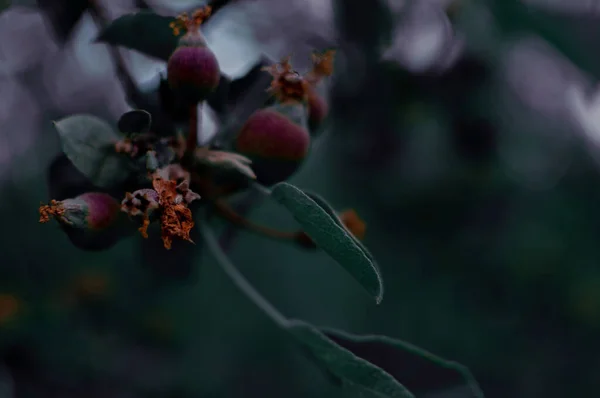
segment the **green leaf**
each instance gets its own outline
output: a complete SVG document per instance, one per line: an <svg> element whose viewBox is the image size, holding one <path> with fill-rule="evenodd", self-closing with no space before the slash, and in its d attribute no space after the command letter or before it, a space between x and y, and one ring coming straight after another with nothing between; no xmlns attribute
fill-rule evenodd
<svg viewBox="0 0 600 398"><path fill-rule="evenodd" d="M293 336L309 349L314 358L334 376L339 378L347 386L356 386L384 397L412 398L414 396L410 391L391 375L381 368L348 350L334 341L314 326L300 320L287 320L285 327Z"/></svg>
<svg viewBox="0 0 600 398"><path fill-rule="evenodd" d="M165 61L167 61L177 46L179 38L174 35L172 30L169 25L176 19L172 17L162 16L149 11L142 11L135 13L122 16L113 21L98 36L97 41L128 48L149 56Z"/></svg>
<svg viewBox="0 0 600 398"><path fill-rule="evenodd" d="M124 113L121 117L118 122L117 126L120 132L128 135L133 134L143 134L147 133L150 129L152 122L152 118L150 113L144 110L135 110Z"/></svg>
<svg viewBox="0 0 600 398"><path fill-rule="evenodd" d="M375 299L379 305L383 296L383 282L379 271L375 263L367 253L362 249L362 245L358 245L355 238L344 228L325 210L316 202L298 188L288 183L278 183L272 190L272 197L289 210L302 227L304 231L314 242L317 246L321 248L349 272Z"/></svg>
<svg viewBox="0 0 600 398"><path fill-rule="evenodd" d="M340 219L337 213L333 208L326 200L316 193L310 192L305 191L304 193L317 203L322 209L326 211L335 222L342 228L347 229L346 227ZM352 233L348 231L348 233L355 243L371 261L375 267L379 268L373 256L363 244L360 240L355 237Z"/></svg>
<svg viewBox="0 0 600 398"><path fill-rule="evenodd" d="M467 368L459 363L441 358L411 344L385 336L372 335L368 336L359 336L332 329L320 329L330 339L354 354L378 366L391 375L414 394L419 397L423 395L452 391L459 389L464 392L461 396L465 398L483 398L484 395L473 376Z"/></svg>
<svg viewBox="0 0 600 398"><path fill-rule="evenodd" d="M101 188L107 188L112 187L126 180L130 175L133 169L133 161L125 155L115 152L114 145L121 137L106 121L92 115L80 114L64 118L54 123L60 138L63 151L76 168L89 179L95 185Z"/></svg>
<svg viewBox="0 0 600 398"><path fill-rule="evenodd" d="M359 357L340 345L323 333L317 328L305 322L297 320L289 320L283 315L269 302L257 292L254 288L235 267L221 248L210 227L204 222L199 223L206 246L215 257L220 266L238 288L279 327L289 332L291 336L309 352L311 356L319 365L336 378L343 381L343 385L351 386L360 391L366 391L372 396L402 398L415 398L412 394L393 377L384 370L366 360Z"/></svg>

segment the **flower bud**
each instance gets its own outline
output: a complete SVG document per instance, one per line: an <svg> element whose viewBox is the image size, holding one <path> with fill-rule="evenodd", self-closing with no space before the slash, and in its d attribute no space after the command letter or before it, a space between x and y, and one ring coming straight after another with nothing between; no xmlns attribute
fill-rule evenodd
<svg viewBox="0 0 600 398"><path fill-rule="evenodd" d="M198 29L203 20L210 15L210 7L206 7L195 12L190 20L186 14L182 14L171 26L175 35L178 35L181 29L185 29L187 33L179 40L179 45L168 60L167 69L167 80L174 94L189 104L194 104L202 101L217 88L220 80L220 69L214 53L207 47L205 39Z"/></svg>
<svg viewBox="0 0 600 398"><path fill-rule="evenodd" d="M80 229L100 231L106 229L111 226L118 220L120 207L118 201L108 194L97 192L85 193L74 198L61 201L52 200L49 205L42 205L39 210L41 223L48 222L52 216L60 223L75 228Z"/></svg>
<svg viewBox="0 0 600 398"><path fill-rule="evenodd" d="M252 114L243 126L234 143L235 150L252 160L252 168L257 177L257 181L266 185L271 185L285 180L294 174L308 154L311 140L309 132L302 123L293 120L281 111L281 107L275 106L259 110ZM302 105L298 104L300 111L304 112Z"/></svg>

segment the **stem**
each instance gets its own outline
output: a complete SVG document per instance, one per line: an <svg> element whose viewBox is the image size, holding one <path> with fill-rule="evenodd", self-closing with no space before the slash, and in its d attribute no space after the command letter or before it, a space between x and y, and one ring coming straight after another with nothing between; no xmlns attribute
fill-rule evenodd
<svg viewBox="0 0 600 398"><path fill-rule="evenodd" d="M265 312L266 315L281 327L288 327L289 321L250 284L231 262L231 261L219 245L217 240L211 228L205 223L200 223L201 234L209 250L213 255L223 270L240 291L244 293L255 305Z"/></svg>
<svg viewBox="0 0 600 398"><path fill-rule="evenodd" d="M198 144L198 127L199 115L198 108L202 106L195 105L190 106L189 129L185 149L186 154L190 155L193 154Z"/></svg>
<svg viewBox="0 0 600 398"><path fill-rule="evenodd" d="M219 215L233 225L272 239L288 241L293 241L297 240L298 232L282 231L258 224L254 223L238 213L225 202L222 200L215 200L213 204L218 215Z"/></svg>
<svg viewBox="0 0 600 398"><path fill-rule="evenodd" d="M141 94L137 86L131 77L127 69L126 64L119 49L114 46L108 46L112 58L116 68L116 74L123 87L128 99L134 103L139 102ZM105 28L110 21L104 12L98 0L90 0L90 12L93 18L99 26L101 28Z"/></svg>
<svg viewBox="0 0 600 398"><path fill-rule="evenodd" d="M246 195L241 203L237 206L235 208L238 214L242 216L246 216L246 215L255 204L258 199L259 199L258 195L259 193L255 191L249 191ZM226 253L230 250L236 236L238 229L233 225L228 225L222 234L219 241L220 245Z"/></svg>

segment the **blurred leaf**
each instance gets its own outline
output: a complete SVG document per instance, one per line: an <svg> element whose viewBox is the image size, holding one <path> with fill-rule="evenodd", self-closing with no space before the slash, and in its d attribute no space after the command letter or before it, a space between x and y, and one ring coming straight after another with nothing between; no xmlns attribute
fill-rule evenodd
<svg viewBox="0 0 600 398"><path fill-rule="evenodd" d="M61 154L52 161L47 171L47 182L50 198L58 200L62 200L75 197L86 192L98 191L91 181L76 168L66 155Z"/></svg>
<svg viewBox="0 0 600 398"><path fill-rule="evenodd" d="M455 362L443 359L408 343L385 336L359 336L340 331L329 329L320 329L328 338L351 352L355 355L368 361L380 367L400 382L414 394L418 397L427 394L431 394L448 390L453 390L457 387L467 386L469 394L462 397L467 398L482 398L484 395L469 370L464 366Z"/></svg>
<svg viewBox="0 0 600 398"><path fill-rule="evenodd" d="M223 144L228 142L239 130L251 114L257 110L264 107L270 98L270 94L267 91L272 81L272 77L267 73L260 71L261 66L271 65L273 62L267 57L263 55L259 64L253 68L248 74L241 79L237 79L230 83L229 91L227 99L228 117L226 124L218 135L218 139L217 144Z"/></svg>
<svg viewBox="0 0 600 398"><path fill-rule="evenodd" d="M300 224L305 232L312 240L350 273L375 299L377 303L381 302L383 295L383 282L377 266L355 241L354 237L343 228L316 202L296 187L287 183L279 183L272 189L272 197L289 210Z"/></svg>
<svg viewBox="0 0 600 398"><path fill-rule="evenodd" d="M387 372L366 360L355 355L335 342L324 334L317 328L303 321L287 319L269 302L257 292L254 288L239 272L220 247L217 240L212 231L205 223L200 223L203 239L220 266L236 286L276 324L281 328L289 332L304 348L308 350L314 359L329 372L336 377L344 381L347 386L353 385L362 390L368 391L374 396L382 397L415 398L412 394Z"/></svg>
<svg viewBox="0 0 600 398"><path fill-rule="evenodd" d="M264 85L264 91L269 87L271 76L261 69L264 67L269 66L275 63L273 60L264 55L262 55L258 63L249 70L244 76L232 81L229 86L228 103L233 106L236 103L248 92L249 92L256 83L264 80L267 84ZM269 97L265 92L265 98Z"/></svg>
<svg viewBox="0 0 600 398"><path fill-rule="evenodd" d="M82 16L89 6L89 0L37 0L38 7L46 14L57 37L63 43L69 39L72 31Z"/></svg>
<svg viewBox="0 0 600 398"><path fill-rule="evenodd" d="M0 13L5 10L11 6L11 0L0 0Z"/></svg>
<svg viewBox="0 0 600 398"><path fill-rule="evenodd" d="M179 38L173 34L173 32L169 25L176 19L172 17L161 16L150 11L141 11L137 13L125 15L118 18L111 22L98 36L97 41L107 43L112 45L121 46L137 51L148 56L167 61L177 46Z"/></svg>
<svg viewBox="0 0 600 398"><path fill-rule="evenodd" d="M152 118L150 113L144 110L134 110L125 113L121 116L118 122L118 127L119 131L125 134L140 134L147 133L151 126L152 122Z"/></svg>
<svg viewBox="0 0 600 398"><path fill-rule="evenodd" d="M124 181L130 176L133 164L132 160L125 155L115 152L114 144L120 139L118 134L106 121L91 115L80 114L64 118L54 123L60 137L62 148L65 154L77 169L90 179L92 183L102 188L112 187Z"/></svg>
<svg viewBox="0 0 600 398"><path fill-rule="evenodd" d="M491 0L492 10L499 26L504 34L513 34L526 32L537 34L565 56L583 71L596 78L600 78L600 61L586 45L584 41L570 30L562 27L566 19L560 16L524 3L519 0Z"/></svg>

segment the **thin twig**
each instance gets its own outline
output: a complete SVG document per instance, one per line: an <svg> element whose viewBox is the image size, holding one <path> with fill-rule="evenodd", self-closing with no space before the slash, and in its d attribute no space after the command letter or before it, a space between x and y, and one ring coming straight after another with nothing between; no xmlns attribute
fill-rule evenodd
<svg viewBox="0 0 600 398"><path fill-rule="evenodd" d="M211 253L215 257L221 268L228 276L235 285L258 307L279 326L285 328L289 325L289 321L267 300L253 287L232 263L229 258L220 247L216 238L211 228L205 223L199 224L203 239Z"/></svg>
<svg viewBox="0 0 600 398"><path fill-rule="evenodd" d="M109 46L109 51L116 69L116 74L123 87L128 99L134 103L138 103L140 99L141 94L137 86L133 80L126 66L126 63L121 53L117 47ZM106 28L109 24L110 20L106 15L102 6L100 5L98 0L90 0L90 12L97 25L102 29Z"/></svg>
<svg viewBox="0 0 600 398"><path fill-rule="evenodd" d="M240 215L245 217L261 198L258 192L253 190L246 193L246 196L242 200L240 204L235 207L235 211ZM225 229L221 236L219 240L220 245L225 252L229 252L230 251L236 236L239 229L233 225L229 224Z"/></svg>
<svg viewBox="0 0 600 398"><path fill-rule="evenodd" d="M189 155L194 153L198 145L198 133L199 135L198 127L198 123L201 118L202 109L202 105L195 104L190 106L189 113L189 126L186 144L185 149L186 154Z"/></svg>
<svg viewBox="0 0 600 398"><path fill-rule="evenodd" d="M299 233L295 231L282 231L258 224L253 222L237 212L228 204L222 200L216 200L214 203L216 214L231 223L231 225L239 227L262 236L278 240L291 241L296 241L298 237Z"/></svg>

